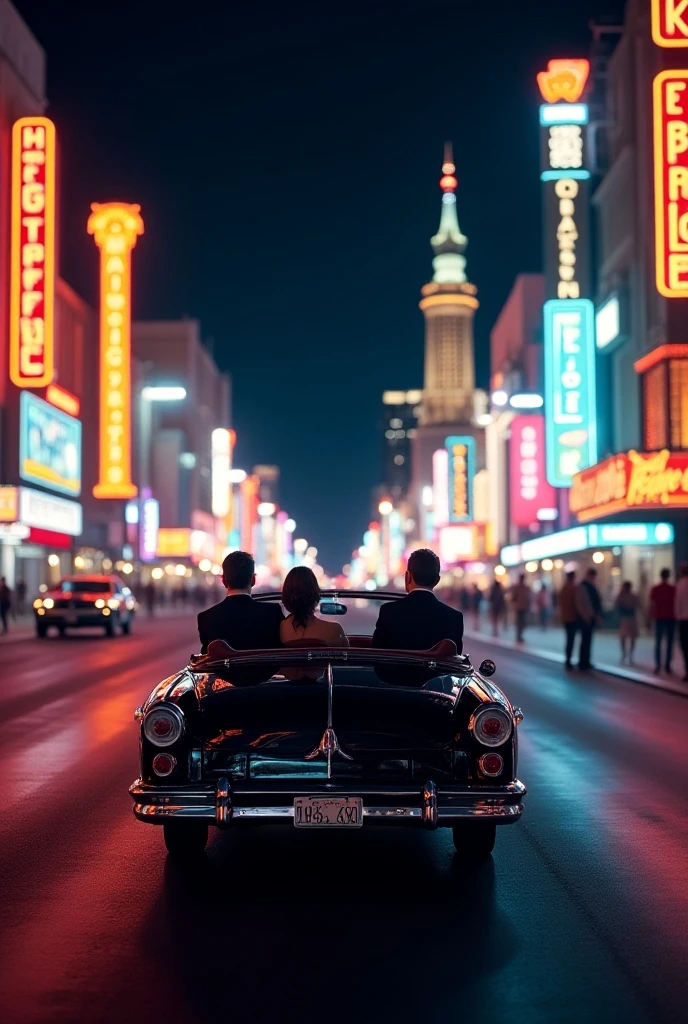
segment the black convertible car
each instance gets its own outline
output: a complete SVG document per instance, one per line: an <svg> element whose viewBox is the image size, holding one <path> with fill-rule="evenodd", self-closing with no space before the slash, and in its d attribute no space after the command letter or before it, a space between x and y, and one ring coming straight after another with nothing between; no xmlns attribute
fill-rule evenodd
<svg viewBox="0 0 688 1024"><path fill-rule="evenodd" d="M188 667L158 684L134 717L140 724L141 777L130 787L137 819L162 826L168 852L181 857L200 853L206 845L209 825L226 828L255 824L283 824L299 828L354 828L375 826L451 827L458 855L475 861L491 855L497 826L518 821L526 788L517 778L517 727L523 715L489 679L496 666L487 660L477 671L449 640L428 651L399 651L371 648L371 636L349 633L350 648L332 648L306 640L274 650L237 651L215 640L206 655L191 657ZM320 614L344 614L365 602L399 599L400 593L323 592ZM260 595L257 600L280 600L279 593Z"/></svg>

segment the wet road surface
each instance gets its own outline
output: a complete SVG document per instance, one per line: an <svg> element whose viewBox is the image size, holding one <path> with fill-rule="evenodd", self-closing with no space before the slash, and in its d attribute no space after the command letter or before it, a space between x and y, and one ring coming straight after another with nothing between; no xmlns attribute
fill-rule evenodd
<svg viewBox="0 0 688 1024"><path fill-rule="evenodd" d="M347 835L268 828L212 835L206 860L191 873L167 861L161 831L133 820L127 788L137 773L137 731L131 712L157 681L180 667L197 646L192 617L148 622L140 618L131 637L32 640L0 646L0 761L3 813L0 819L0 1019L4 1022L155 1022L315 1020L397 1022L656 1022L684 1020L688 996L688 700L603 675L565 674L559 666L526 655L497 652L497 681L526 713L520 732L520 775L530 789L522 822L499 830L493 859L470 871L456 863L449 831L370 830ZM476 663L490 652L484 643L469 642Z"/></svg>

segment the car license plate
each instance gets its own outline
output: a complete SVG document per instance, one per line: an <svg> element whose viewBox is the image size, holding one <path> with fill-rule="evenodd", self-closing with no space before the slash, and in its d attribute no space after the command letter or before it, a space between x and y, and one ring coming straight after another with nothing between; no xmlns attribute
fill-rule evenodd
<svg viewBox="0 0 688 1024"><path fill-rule="evenodd" d="M76 614L68 614L65 620L66 624L71 625L76 625L78 621L78 618Z"/></svg>
<svg viewBox="0 0 688 1024"><path fill-rule="evenodd" d="M295 797L294 802L294 826L299 827L360 827L362 823L362 799L358 797L325 798L317 797Z"/></svg>

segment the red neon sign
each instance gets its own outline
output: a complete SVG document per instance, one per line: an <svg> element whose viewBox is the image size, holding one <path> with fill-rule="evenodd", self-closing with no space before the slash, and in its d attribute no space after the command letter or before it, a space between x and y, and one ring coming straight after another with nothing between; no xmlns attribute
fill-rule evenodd
<svg viewBox="0 0 688 1024"><path fill-rule="evenodd" d="M655 245L656 285L660 294L666 297L688 297L688 70L667 70L656 76L653 86L655 193Z"/></svg>
<svg viewBox="0 0 688 1024"><path fill-rule="evenodd" d="M510 429L510 521L520 527L526 527L538 521L537 511L545 508L550 509L557 507L555 489L546 481L545 464L545 439L544 416L534 415L519 415L512 421Z"/></svg>

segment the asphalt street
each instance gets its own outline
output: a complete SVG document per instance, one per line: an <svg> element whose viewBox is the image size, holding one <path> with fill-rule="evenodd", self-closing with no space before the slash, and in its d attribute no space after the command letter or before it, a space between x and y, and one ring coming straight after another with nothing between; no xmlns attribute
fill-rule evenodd
<svg viewBox="0 0 688 1024"><path fill-rule="evenodd" d="M132 637L31 640L0 645L0 763L3 813L0 819L0 1019L7 1024L34 1022L157 1022L314 1020L396 1022L657 1022L685 1020L688 991L688 699L601 674L566 674L560 666L520 653L496 651L497 681L526 714L520 730L520 776L530 788L522 821L499 831L492 861L466 870L455 861L450 832L374 830L342 834L268 828L212 835L206 859L191 872L167 861L161 830L134 821L127 789L137 774L137 729L131 713L157 681L181 667L197 646L192 613L185 619L137 620ZM491 653L486 642L469 641L476 663Z"/></svg>

